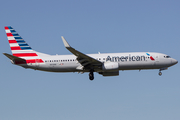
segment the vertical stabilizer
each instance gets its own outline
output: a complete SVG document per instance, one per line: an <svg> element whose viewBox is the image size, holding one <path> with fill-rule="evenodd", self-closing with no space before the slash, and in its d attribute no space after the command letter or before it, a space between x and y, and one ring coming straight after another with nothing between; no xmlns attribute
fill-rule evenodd
<svg viewBox="0 0 180 120"><path fill-rule="evenodd" d="M5 26L5 30L8 40L13 56L14 56L25 59L27 62L34 63L37 61L41 63L43 62L39 57L36 51L33 50L24 40L11 26Z"/></svg>

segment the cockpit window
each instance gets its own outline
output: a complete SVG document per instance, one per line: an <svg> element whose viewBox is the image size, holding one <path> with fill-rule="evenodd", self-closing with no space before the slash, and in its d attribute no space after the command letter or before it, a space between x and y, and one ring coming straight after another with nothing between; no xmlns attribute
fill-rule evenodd
<svg viewBox="0 0 180 120"><path fill-rule="evenodd" d="M164 58L172 58L169 56L164 56Z"/></svg>

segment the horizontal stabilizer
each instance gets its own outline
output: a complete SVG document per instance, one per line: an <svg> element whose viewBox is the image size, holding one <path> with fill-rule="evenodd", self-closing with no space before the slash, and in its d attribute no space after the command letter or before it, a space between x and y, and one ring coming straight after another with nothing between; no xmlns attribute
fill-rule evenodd
<svg viewBox="0 0 180 120"><path fill-rule="evenodd" d="M6 53L2 53L11 60L13 61L20 62L26 62L26 60L12 55Z"/></svg>

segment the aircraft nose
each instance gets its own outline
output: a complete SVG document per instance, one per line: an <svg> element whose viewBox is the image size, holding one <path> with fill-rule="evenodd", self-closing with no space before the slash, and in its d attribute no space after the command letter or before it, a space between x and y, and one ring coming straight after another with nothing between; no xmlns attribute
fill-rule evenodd
<svg viewBox="0 0 180 120"><path fill-rule="evenodd" d="M172 59L172 64L174 65L178 63L179 62L175 59Z"/></svg>

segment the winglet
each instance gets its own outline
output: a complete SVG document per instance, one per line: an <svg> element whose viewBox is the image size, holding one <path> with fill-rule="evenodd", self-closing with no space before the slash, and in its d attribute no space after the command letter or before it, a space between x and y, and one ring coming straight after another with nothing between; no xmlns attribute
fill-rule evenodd
<svg viewBox="0 0 180 120"><path fill-rule="evenodd" d="M62 35L61 37L65 47L68 48L66 47L71 47Z"/></svg>

